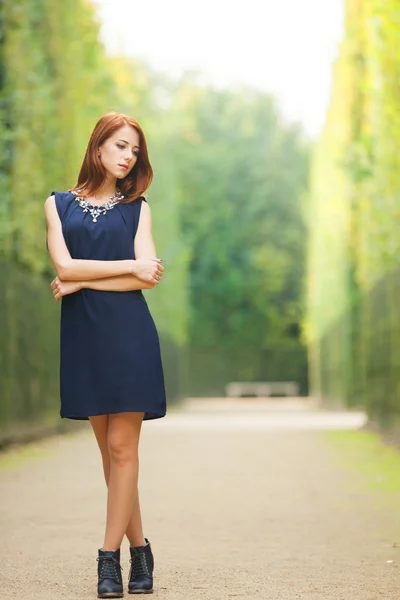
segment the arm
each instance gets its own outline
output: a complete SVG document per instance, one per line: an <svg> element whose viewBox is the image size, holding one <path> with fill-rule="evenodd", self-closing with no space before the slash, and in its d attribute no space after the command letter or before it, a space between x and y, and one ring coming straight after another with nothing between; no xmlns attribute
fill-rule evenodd
<svg viewBox="0 0 400 600"><path fill-rule="evenodd" d="M144 257L151 258L156 258L156 250L152 235L152 223L150 207L146 201L142 201L139 221L137 231L134 240L135 259L140 259ZM165 269L160 265L162 271Z"/></svg>
<svg viewBox="0 0 400 600"><path fill-rule="evenodd" d="M161 272L156 276L156 280L152 282L145 282L131 275L125 275L80 282L80 289L85 288L109 291L125 291L143 289L151 289L158 284L161 278L164 268L160 264L159 268ZM151 212L147 202L142 202L139 222L134 241L135 257L140 260L142 257L155 258L156 254L154 242L152 236Z"/></svg>
<svg viewBox="0 0 400 600"><path fill-rule="evenodd" d="M151 289L158 284L149 282L145 282L132 275L122 275L113 277L84 281L80 282L80 290L85 288L89 289L105 291L119 291L121 292L134 290Z"/></svg>
<svg viewBox="0 0 400 600"><path fill-rule="evenodd" d="M63 237L61 222L56 208L54 196L50 196L45 203L45 214L47 223L48 237L48 245L50 256L58 276L62 280L73 280L78 281L84 279L93 279L118 275L133 273L134 267L133 261L128 260L114 261L104 261L90 260L72 259Z"/></svg>
<svg viewBox="0 0 400 600"><path fill-rule="evenodd" d="M153 281L144 281L132 275L124 275L108 277L79 281L61 281L57 276L51 283L54 298L57 301L63 296L80 290L84 288L106 291L126 291L142 289L151 289L158 284L161 278L164 268L160 263L158 267L159 271ZM139 261L142 256L155 257L155 248L152 236L151 217L150 209L146 202L142 202L141 213L137 232L134 241L135 255Z"/></svg>
<svg viewBox="0 0 400 600"><path fill-rule="evenodd" d="M63 281L77 281L98 279L124 275L134 275L143 280L154 283L157 281L155 276L158 274L160 267L160 260L154 257L149 259L140 260L128 260L110 261L75 259L72 258L65 243L60 219L56 208L54 196L50 196L45 203L45 212L47 224L48 238L48 245L50 256L59 278Z"/></svg>
<svg viewBox="0 0 400 600"><path fill-rule="evenodd" d="M154 287L155 283L145 282L131 275L123 275L113 277L87 280L89 281L62 281L58 276L50 283L52 290L54 299L57 301L62 297L69 294L74 293L83 289L90 289L104 291L113 291L122 292L143 289L150 289Z"/></svg>

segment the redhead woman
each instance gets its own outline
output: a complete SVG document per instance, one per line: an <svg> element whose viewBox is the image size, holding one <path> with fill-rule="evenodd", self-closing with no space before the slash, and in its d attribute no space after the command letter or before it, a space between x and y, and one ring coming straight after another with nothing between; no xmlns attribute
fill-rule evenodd
<svg viewBox="0 0 400 600"><path fill-rule="evenodd" d="M98 550L98 598L117 598L123 596L120 560L120 546L125 534L130 542L131 565L128 584L128 593L151 593L153 589L153 573L154 561L150 542L143 534L138 492L138 447L142 421L160 418L166 415L166 400L158 334L142 291L157 286L163 275L162 261L157 257L152 236L151 213L144 195L152 180L152 169L149 161L145 137L139 124L130 116L112 112L100 118L91 135L76 185L71 190L52 193L45 203L48 249L57 274L51 285L55 301L62 299L61 315L60 414L62 418L89 420L101 453L105 478L108 489L105 534L102 548Z"/></svg>

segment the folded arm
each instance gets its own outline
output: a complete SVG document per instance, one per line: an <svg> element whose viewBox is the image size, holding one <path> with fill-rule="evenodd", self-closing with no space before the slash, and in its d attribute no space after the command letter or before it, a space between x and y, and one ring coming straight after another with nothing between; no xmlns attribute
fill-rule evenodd
<svg viewBox="0 0 400 600"><path fill-rule="evenodd" d="M54 298L57 302L62 297L69 294L74 293L83 289L88 289L104 291L124 292L128 291L146 289L152 289L155 284L145 282L131 275L123 275L106 278L95 279L84 281L62 281L58 276L50 283L53 293Z"/></svg>
<svg viewBox="0 0 400 600"><path fill-rule="evenodd" d="M146 281L132 274L117 274L110 276L91 276L87 277L63 279L57 269L58 276L50 283L56 301L63 296L84 289L91 289L103 291L127 291L143 289L151 289L159 283L164 269L157 258L152 234L151 215L149 206L146 202L142 202L141 213L137 232L134 241L135 261L101 261L79 260L72 259L66 246L62 232L61 226L53 196L45 202L54 205L55 217L51 214L52 208L45 208L48 226L49 252L54 254L53 263L56 267L58 259L72 262L75 274L84 273L86 269L90 269L91 266L84 263L95 263L94 268L99 268L98 263L103 264L105 269L112 263L136 263L140 265L150 260L157 261L157 274ZM50 233L50 224L54 224L53 235L53 240ZM50 218L46 213L50 211ZM53 198L53 203L49 202ZM88 271L93 275L93 271ZM59 231L57 228L59 223Z"/></svg>
<svg viewBox="0 0 400 600"><path fill-rule="evenodd" d="M155 258L155 253L145 258L136 256L136 260L131 259L114 261L98 260L72 259L64 239L61 222L56 208L54 196L50 196L45 203L45 213L47 224L48 245L50 256L59 278L63 281L74 281L79 282L121 276L135 276L149 283L157 284L162 274L163 269L160 259Z"/></svg>
<svg viewBox="0 0 400 600"><path fill-rule="evenodd" d="M156 259L156 251L152 233L151 212L147 202L142 201L140 216L136 234L134 240L134 250L136 259L138 260L146 258ZM116 276L86 281L82 281L80 288L85 288L109 291L127 291L141 289L152 289L160 280L145 282L134 276L130 275ZM161 273L165 268L160 266Z"/></svg>
<svg viewBox="0 0 400 600"><path fill-rule="evenodd" d="M152 289L156 284L145 282L132 275L122 275L113 277L90 280L80 282L80 289L89 289L105 291L127 291L145 289Z"/></svg>

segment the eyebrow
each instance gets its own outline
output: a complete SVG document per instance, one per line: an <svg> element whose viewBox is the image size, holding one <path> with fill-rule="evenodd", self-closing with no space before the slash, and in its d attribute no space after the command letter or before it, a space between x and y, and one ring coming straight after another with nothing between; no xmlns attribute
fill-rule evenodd
<svg viewBox="0 0 400 600"><path fill-rule="evenodd" d="M125 140L121 139L118 140L121 141L127 144L128 145L130 144ZM139 149L139 146L135 145L134 147Z"/></svg>

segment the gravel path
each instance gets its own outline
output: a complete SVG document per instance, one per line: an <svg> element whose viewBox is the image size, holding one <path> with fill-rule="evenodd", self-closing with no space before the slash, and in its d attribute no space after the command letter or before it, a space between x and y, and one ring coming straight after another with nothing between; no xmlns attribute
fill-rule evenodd
<svg viewBox="0 0 400 600"><path fill-rule="evenodd" d="M362 491L354 474L339 469L337 460L320 429L338 428L360 427L364 416L319 413L293 406L284 412L263 409L256 403L245 410L236 402L228 413L217 401L201 408L194 402L180 412L170 410L166 418L143 424L140 446L140 493L145 535L151 540L155 559L155 597L164 600L292 599L319 600L398 600L400 596L400 550L392 546L400 538L399 507L377 505L373 497ZM20 459L12 450L0 470L0 591L4 600L55 600L63 598L95 599L96 593L97 548L102 544L106 496L99 453L89 426L80 432L46 440L24 450ZM125 539L122 549L122 565L125 581L129 570L128 545Z"/></svg>

